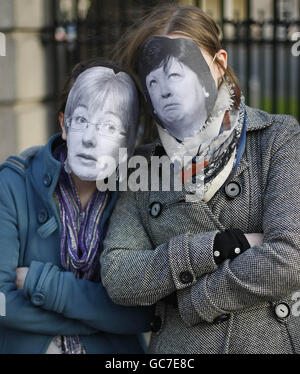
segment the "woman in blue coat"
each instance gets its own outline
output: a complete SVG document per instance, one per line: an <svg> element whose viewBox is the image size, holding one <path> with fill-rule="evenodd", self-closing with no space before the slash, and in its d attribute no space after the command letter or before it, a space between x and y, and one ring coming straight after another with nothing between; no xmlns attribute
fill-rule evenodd
<svg viewBox="0 0 300 374"><path fill-rule="evenodd" d="M117 197L117 192L99 192L96 187L96 179L108 177L116 169L106 163L107 154L115 159L119 147L133 148L135 139L137 116L137 97L134 84L130 77L113 66L94 60L76 66L66 84L61 108L60 119L62 134L54 135L45 146L33 148L18 157L12 156L0 166L0 292L5 304L5 315L0 316L0 353L144 353L141 332L148 331L152 315L152 309L143 307L124 307L114 304L101 284L99 258L108 219Z"/></svg>

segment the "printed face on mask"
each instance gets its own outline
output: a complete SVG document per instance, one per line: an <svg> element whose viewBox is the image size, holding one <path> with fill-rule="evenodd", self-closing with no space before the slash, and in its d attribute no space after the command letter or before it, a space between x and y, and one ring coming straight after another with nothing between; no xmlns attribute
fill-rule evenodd
<svg viewBox="0 0 300 374"><path fill-rule="evenodd" d="M69 93L64 114L65 131L64 136L67 142L67 157L65 165L66 172L72 172L83 181L99 181L109 177L116 171L117 167L123 164L133 154L136 138L136 130L138 119L138 96L134 82L128 74L121 71L117 73L113 70L106 67L98 66L87 69L79 75ZM126 148L127 152L120 160L119 153L119 148Z"/></svg>
<svg viewBox="0 0 300 374"><path fill-rule="evenodd" d="M172 136L181 141L194 136L204 125L215 104L218 93L215 81L212 75L209 67L199 47L193 40L186 38L171 38L163 36L153 36L146 41L143 45L139 57L139 73L147 101L154 116L158 124L162 126Z"/></svg>
<svg viewBox="0 0 300 374"><path fill-rule="evenodd" d="M205 89L200 83L196 73L186 65L175 58L171 58L166 66L162 66L148 74L146 78L146 84L149 95L156 114L164 125L165 129L169 131L172 135L181 140L188 137L192 137L197 130L204 124L207 117L207 112L205 104L205 99L208 94Z"/></svg>
<svg viewBox="0 0 300 374"><path fill-rule="evenodd" d="M87 106L83 104L78 105L68 123L67 145L68 151L68 162L71 169L81 180L102 180L109 176L115 171L117 164L119 147L126 147L126 133L119 113L116 113L115 106L111 97L108 95L102 107L94 111L89 111Z"/></svg>

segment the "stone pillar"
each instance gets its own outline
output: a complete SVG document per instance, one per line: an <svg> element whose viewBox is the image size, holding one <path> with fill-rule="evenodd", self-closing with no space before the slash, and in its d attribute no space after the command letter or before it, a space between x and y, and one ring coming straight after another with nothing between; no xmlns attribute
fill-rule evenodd
<svg viewBox="0 0 300 374"><path fill-rule="evenodd" d="M202 9L216 21L221 21L222 16L221 13L221 5L220 0L202 0Z"/></svg>
<svg viewBox="0 0 300 374"><path fill-rule="evenodd" d="M1 0L0 5L0 41L5 39L5 53L0 55L0 163L11 154L17 154L29 146L41 144L46 142L54 126L53 109L51 102L53 95L52 56L51 50L54 46L46 46L42 43L41 36L42 29L52 25L51 12L51 6L52 0Z"/></svg>

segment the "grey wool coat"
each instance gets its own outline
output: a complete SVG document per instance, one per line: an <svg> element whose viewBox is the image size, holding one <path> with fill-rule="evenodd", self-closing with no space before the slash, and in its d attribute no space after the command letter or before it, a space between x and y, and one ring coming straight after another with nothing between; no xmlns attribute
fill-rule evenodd
<svg viewBox="0 0 300 374"><path fill-rule="evenodd" d="M300 126L292 116L271 115L259 110L246 107L248 119L246 149L232 181L237 182L241 188L241 193L235 198L229 198L221 188L209 202L185 202L185 192L141 192L122 192L112 215L104 244L104 251L101 257L103 283L112 299L117 303L125 305L149 305L157 302L149 353L192 354L230 353L275 354L300 353L300 300L300 245ZM239 227L244 233L261 232L265 235L262 245L252 247L231 261L227 260L217 266L213 257L213 244L217 231ZM151 155L155 155L160 142L140 148L139 153L150 159ZM176 293L178 307L165 302L166 296ZM159 203L154 210L153 203Z"/></svg>

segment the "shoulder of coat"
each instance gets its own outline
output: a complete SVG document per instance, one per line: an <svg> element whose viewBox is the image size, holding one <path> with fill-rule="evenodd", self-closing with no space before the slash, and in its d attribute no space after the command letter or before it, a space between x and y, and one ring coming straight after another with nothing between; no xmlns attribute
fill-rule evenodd
<svg viewBox="0 0 300 374"><path fill-rule="evenodd" d="M15 195L16 194L21 196L21 191L25 191L25 172L22 166L16 163L13 159L10 158L0 165L0 193L1 197L7 194L11 194Z"/></svg>
<svg viewBox="0 0 300 374"><path fill-rule="evenodd" d="M41 146L35 146L27 149L18 155L14 155L10 156L1 164L0 165L0 171L1 171L7 168L15 172L24 177L25 175L25 171L27 164L29 160L30 159L35 156L36 152L37 154L41 148Z"/></svg>
<svg viewBox="0 0 300 374"><path fill-rule="evenodd" d="M247 132L265 129L270 127L270 131L274 131L283 130L283 123L285 127L290 127L299 126L298 121L294 117L290 115L276 114L270 114L262 110L253 108L246 106L247 120Z"/></svg>

